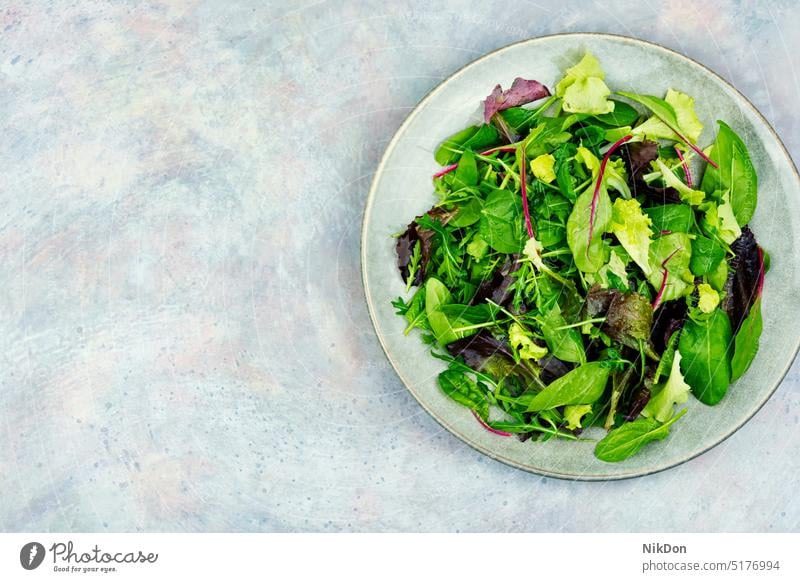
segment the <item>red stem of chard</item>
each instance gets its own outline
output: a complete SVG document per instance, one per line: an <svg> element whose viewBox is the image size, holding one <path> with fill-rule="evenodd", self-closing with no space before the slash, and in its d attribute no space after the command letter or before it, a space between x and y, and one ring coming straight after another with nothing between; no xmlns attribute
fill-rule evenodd
<svg viewBox="0 0 800 582"><path fill-rule="evenodd" d="M589 236L588 235L589 244L591 244L596 213L597 202L605 169L609 159L613 152L626 142L634 137L630 134L620 139L611 146L604 156L601 163L596 181L591 204L589 228L588 230ZM587 247L587 255L588 253L588 245Z"/></svg>
<svg viewBox="0 0 800 582"><path fill-rule="evenodd" d="M485 429L495 434L502 436L509 437L513 434L508 432L498 430L493 428L489 425L473 410L471 410L472 414Z"/></svg>
<svg viewBox="0 0 800 582"><path fill-rule="evenodd" d="M479 154L485 156L497 152L511 152L516 151L516 145L523 142L519 142L516 144L511 144L503 146L498 146L484 151ZM434 178L439 178L457 169L459 163L455 163L444 167L433 175Z"/></svg>
<svg viewBox="0 0 800 582"><path fill-rule="evenodd" d="M679 248L675 250L663 261L661 265L663 269L662 280L660 287L656 296L652 304L652 309L653 307L654 312L659 306L665 290L668 276L668 270L666 266L673 256L683 248L679 246Z"/></svg>
<svg viewBox="0 0 800 582"><path fill-rule="evenodd" d="M680 159L688 188L693 188L693 182L691 174L690 169L679 147L675 144L675 150L679 159Z"/></svg>
<svg viewBox="0 0 800 582"><path fill-rule="evenodd" d="M759 245L757 249L759 260L759 278L756 291L756 297L759 298L761 297L763 288L765 273L764 257L763 250Z"/></svg>
<svg viewBox="0 0 800 582"><path fill-rule="evenodd" d="M699 148L690 142L687 138L677 131L677 129L671 126L665 122L665 123L677 136L682 142L696 152L699 156L716 169L718 169L718 165Z"/></svg>
<svg viewBox="0 0 800 582"><path fill-rule="evenodd" d="M529 238L533 238L534 234L528 204L526 178L526 165L527 165L524 147L521 151L520 180L521 184L521 195L526 227Z"/></svg>

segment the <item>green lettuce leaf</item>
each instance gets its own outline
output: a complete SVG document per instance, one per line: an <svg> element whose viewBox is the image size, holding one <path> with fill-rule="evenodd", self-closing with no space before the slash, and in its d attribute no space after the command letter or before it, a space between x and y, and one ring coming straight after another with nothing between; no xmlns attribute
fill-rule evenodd
<svg viewBox="0 0 800 582"><path fill-rule="evenodd" d="M657 168L661 173L666 186L674 188L679 194L681 200L693 206L696 206L702 203L705 197L705 192L692 189L679 179L666 165L660 158L656 160Z"/></svg>
<svg viewBox="0 0 800 582"><path fill-rule="evenodd" d="M590 53L586 53L579 63L572 67L567 69L565 76L556 86L556 95L562 98L564 111L572 113L583 113L595 115L613 112L615 103L607 98L612 93L604 81L604 73L597 59Z"/></svg>
<svg viewBox="0 0 800 582"><path fill-rule="evenodd" d="M536 360L543 358L548 352L547 348L536 344L531 337L529 332L521 325L513 322L509 328L508 336L509 342L514 349L516 349L521 359Z"/></svg>
<svg viewBox="0 0 800 582"><path fill-rule="evenodd" d="M645 276L649 276L652 270L649 260L649 251L652 240L651 219L643 213L639 202L635 199L626 200L618 197L613 204L610 231L614 233L623 247L634 261L643 271Z"/></svg>
<svg viewBox="0 0 800 582"><path fill-rule="evenodd" d="M646 417L654 418L660 422L665 422L672 417L674 409L674 405L684 403L688 400L688 396L691 388L685 381L680 369L680 364L681 356L680 352L675 352L670 374L667 380L660 388L650 400L643 410L642 415Z"/></svg>
<svg viewBox="0 0 800 582"><path fill-rule="evenodd" d="M668 89L664 101L672 107L677 125L682 134L693 142L697 142L702 132L703 126L694 110L694 98L673 89ZM632 130L633 135L642 135L648 139L666 139L679 141L678 137L672 129L657 116L653 116Z"/></svg>

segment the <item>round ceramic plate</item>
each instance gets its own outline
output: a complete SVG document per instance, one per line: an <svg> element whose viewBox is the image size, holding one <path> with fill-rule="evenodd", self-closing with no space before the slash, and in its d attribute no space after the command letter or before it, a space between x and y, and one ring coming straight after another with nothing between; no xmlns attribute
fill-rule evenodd
<svg viewBox="0 0 800 582"><path fill-rule="evenodd" d="M408 117L390 143L375 176L365 210L362 239L362 267L366 297L376 332L394 369L420 404L446 429L479 451L516 467L549 476L586 480L618 479L648 474L679 465L720 443L752 417L774 392L792 363L800 343L800 312L795 305L800 292L800 253L798 235L800 179L789 156L773 129L746 98L711 70L680 54L644 41L604 34L563 34L524 41L490 53L459 70L427 95ZM555 441L525 442L492 434L479 425L468 410L447 398L437 387L436 376L443 368L442 362L431 357L429 349L415 334L403 336L404 320L394 314L390 301L405 293L397 268L392 236L434 203L431 176L437 169L432 153L443 139L471 123L479 123L481 102L498 82L507 88L516 76L538 80L552 88L565 69L590 50L601 62L610 88L662 96L671 87L694 96L696 110L705 127L699 143L704 146L713 142L718 118L727 122L745 140L759 177L759 204L751 225L759 242L773 258L763 294L763 332L760 351L747 374L732 386L722 403L711 408L690 397L688 413L675 425L668 439L651 444L625 462L610 464L597 460L593 454L594 442ZM603 430L594 429L585 435L591 438L602 438Z"/></svg>

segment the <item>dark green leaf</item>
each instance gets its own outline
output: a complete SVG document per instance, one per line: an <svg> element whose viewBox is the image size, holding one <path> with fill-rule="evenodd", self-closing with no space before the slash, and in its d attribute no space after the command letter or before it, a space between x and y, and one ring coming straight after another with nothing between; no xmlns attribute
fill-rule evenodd
<svg viewBox="0 0 800 582"><path fill-rule="evenodd" d="M441 389L445 394L455 401L475 411L480 417L484 419L488 418L489 404L487 399L485 393L481 391L477 384L464 373L458 370L448 369L438 375L438 382Z"/></svg>
<svg viewBox="0 0 800 582"><path fill-rule="evenodd" d="M554 381L532 399L527 408L528 411L538 411L550 409L563 405L578 404L590 404L600 399L605 390L609 374L608 368L604 367L601 362L591 362L580 366Z"/></svg>
<svg viewBox="0 0 800 582"><path fill-rule="evenodd" d="M478 132L479 126L470 126L452 135L443 142L436 151L434 157L438 164L444 166L453 162L459 158L461 149L464 143Z"/></svg>
<svg viewBox="0 0 800 582"><path fill-rule="evenodd" d="M624 424L617 428L610 431L595 447L595 456L602 461L611 462L619 462L632 456L648 443L666 438L669 433L669 427L685 413L687 409L683 409L664 424L652 418L642 418Z"/></svg>
<svg viewBox="0 0 800 582"><path fill-rule="evenodd" d="M691 319L687 321L679 341L679 350L682 356L681 367L685 380L692 388L693 393L701 402L711 405L717 404L727 392L731 379L730 346L732 338L731 324L727 314L718 307L706 321L700 322Z"/></svg>
<svg viewBox="0 0 800 582"><path fill-rule="evenodd" d="M692 252L690 262L690 269L695 276L703 276L715 271L720 263L725 257L725 250L723 246L716 241L701 235L699 235L691 242Z"/></svg>
<svg viewBox="0 0 800 582"><path fill-rule="evenodd" d="M482 211L479 225L480 233L484 241L494 250L504 253L517 253L521 251L524 239L524 220L522 214L521 197L507 190L496 190L488 196Z"/></svg>
<svg viewBox="0 0 800 582"><path fill-rule="evenodd" d="M759 348L759 341L762 331L761 298L758 298L751 307L748 315L744 320L740 329L735 338L734 352L731 364L731 382L735 381L743 375L749 368Z"/></svg>
<svg viewBox="0 0 800 582"><path fill-rule="evenodd" d="M482 207L481 201L477 198L472 198L457 205L457 211L454 217L449 222L449 224L459 228L469 226L475 223L480 219Z"/></svg>
<svg viewBox="0 0 800 582"><path fill-rule="evenodd" d="M694 223L694 216L692 208L686 204L667 204L642 209L649 216L652 222L651 228L657 234L662 231L679 232L688 232Z"/></svg>
<svg viewBox="0 0 800 582"><path fill-rule="evenodd" d="M730 189L730 197L734 215L739 225L746 225L752 217L757 203L757 175L744 143L738 135L724 122L718 121L720 127L714 149L714 158L719 165L718 173L720 182L725 189Z"/></svg>
<svg viewBox="0 0 800 582"><path fill-rule="evenodd" d="M638 111L627 103L617 100L611 99L615 105L613 112L592 116L597 120L608 125L615 127L628 126L632 126L639 116Z"/></svg>
<svg viewBox="0 0 800 582"><path fill-rule="evenodd" d="M579 332L577 328L558 329L568 324L556 305L542 317L540 325L545 341L553 356L565 362L582 363L586 361L585 349Z"/></svg>
<svg viewBox="0 0 800 582"><path fill-rule="evenodd" d="M456 182L458 187L471 186L475 186L478 182L478 172L475 157L471 150L466 150L461 157L456 170L455 175Z"/></svg>

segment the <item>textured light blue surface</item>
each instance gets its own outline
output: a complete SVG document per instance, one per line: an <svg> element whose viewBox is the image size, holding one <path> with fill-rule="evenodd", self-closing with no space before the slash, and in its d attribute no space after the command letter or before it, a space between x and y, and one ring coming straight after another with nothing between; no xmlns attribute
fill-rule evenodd
<svg viewBox="0 0 800 582"><path fill-rule="evenodd" d="M278 3L190 2L116 4L11 2L0 8L0 281L0 528L4 531L282 531L286 530L797 531L800 521L796 484L800 473L800 369L797 364L766 407L731 439L696 460L662 474L616 483L570 483L525 474L478 454L444 431L422 411L390 369L373 334L362 295L359 267L360 218L371 177L387 141L416 102L450 72L491 49L528 37L564 31L605 31L640 36L683 52L716 70L749 97L775 127L796 160L800 151L797 111L800 10L793 1L773 2L614 2L523 3L507 11L490 2L311 3L290 9Z"/></svg>

